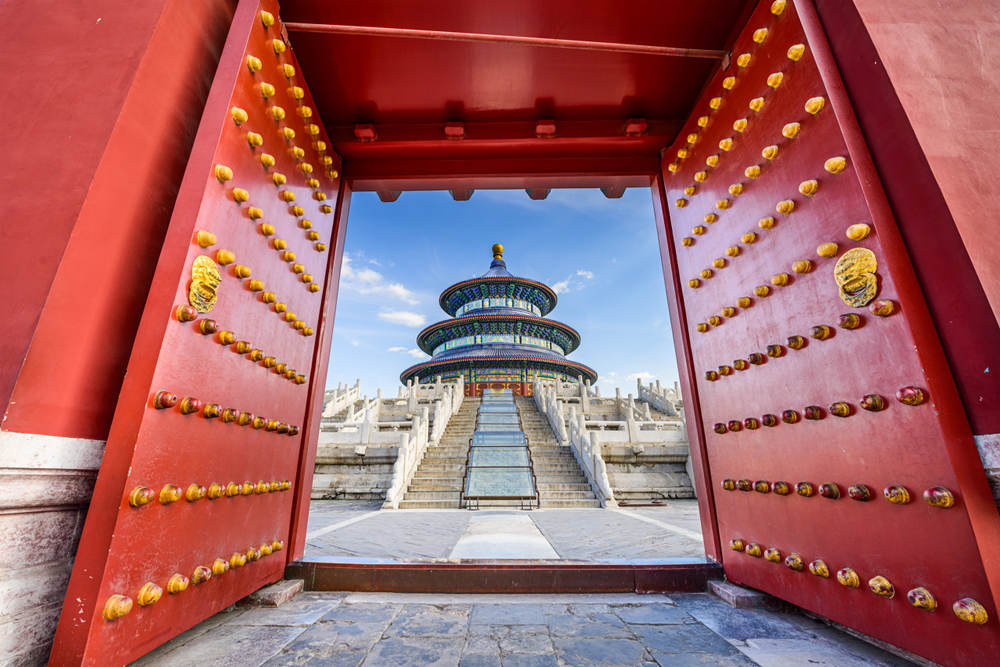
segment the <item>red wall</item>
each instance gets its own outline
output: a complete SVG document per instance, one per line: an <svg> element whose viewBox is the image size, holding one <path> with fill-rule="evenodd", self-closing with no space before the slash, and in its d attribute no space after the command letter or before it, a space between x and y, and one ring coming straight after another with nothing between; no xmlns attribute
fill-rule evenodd
<svg viewBox="0 0 1000 667"><path fill-rule="evenodd" d="M997 152L996 106L1000 98L1000 87L993 64L1000 58L1000 15L998 2L941 2L937 0L853 0L856 5L933 172L986 291L995 315L1000 319L1000 243L996 205L1000 200L1000 179L995 178L1000 165Z"/></svg>
<svg viewBox="0 0 1000 667"><path fill-rule="evenodd" d="M233 12L235 0L157 0L137 3L129 0L91 0L85 3L38 0L30 3L0 3L0 23L11 27L4 39L8 101L5 134L7 163L0 181L5 211L0 233L0 283L6 287L5 315L0 320L0 405L4 406L3 430L100 439L105 438L145 297L182 173Z"/></svg>
<svg viewBox="0 0 1000 667"><path fill-rule="evenodd" d="M905 0L893 4L891 13L883 3L866 0L814 0L841 74L936 325L974 433L981 434L1000 433L1000 326L995 313L1000 312L1000 243L995 236L999 183L990 183L993 169L989 147L991 105L1000 95L1000 88L989 80L989 72L977 64L991 44L987 34L1000 23L981 3L943 10L930 0Z"/></svg>

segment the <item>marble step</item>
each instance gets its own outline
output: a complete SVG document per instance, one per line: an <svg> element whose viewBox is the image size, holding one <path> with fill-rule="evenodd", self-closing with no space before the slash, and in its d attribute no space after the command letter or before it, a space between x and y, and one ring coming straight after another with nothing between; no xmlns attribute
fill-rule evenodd
<svg viewBox="0 0 1000 667"><path fill-rule="evenodd" d="M459 509L459 502L457 499L453 500L410 500L402 499L399 504L399 509Z"/></svg>
<svg viewBox="0 0 1000 667"><path fill-rule="evenodd" d="M543 498L541 502L542 509L551 508L599 508L601 505L597 499L563 499L547 500Z"/></svg>
<svg viewBox="0 0 1000 667"><path fill-rule="evenodd" d="M457 481L451 484L418 482L411 484L407 491L407 495L410 493L420 491L447 492L457 492L461 490L461 481Z"/></svg>
<svg viewBox="0 0 1000 667"><path fill-rule="evenodd" d="M579 482L548 482L537 479L537 486L541 493L552 491L583 491L590 492L591 488L589 483L585 481Z"/></svg>
<svg viewBox="0 0 1000 667"><path fill-rule="evenodd" d="M548 500L583 499L594 499L594 495L592 491L588 490L564 491L559 491L547 490L543 492L539 489L540 494L543 500Z"/></svg>
<svg viewBox="0 0 1000 667"><path fill-rule="evenodd" d="M415 476L409 488L413 488L420 485L433 486L452 486L459 487L463 484L464 476L444 477L417 477Z"/></svg>
<svg viewBox="0 0 1000 667"><path fill-rule="evenodd" d="M458 500L460 496L460 490L447 491L415 489L410 488L404 496L404 500Z"/></svg>

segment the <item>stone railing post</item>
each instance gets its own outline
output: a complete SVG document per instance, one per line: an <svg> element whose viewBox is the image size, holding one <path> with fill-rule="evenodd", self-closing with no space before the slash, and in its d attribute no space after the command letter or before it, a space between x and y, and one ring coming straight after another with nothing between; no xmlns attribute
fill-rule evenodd
<svg viewBox="0 0 1000 667"><path fill-rule="evenodd" d="M360 427L360 434L361 444L365 445L369 444L371 429L371 423L369 419L369 412L367 406L363 408L362 419Z"/></svg>
<svg viewBox="0 0 1000 667"><path fill-rule="evenodd" d="M628 436L631 442L639 442L639 430L632 410L630 408L626 415L626 421Z"/></svg>

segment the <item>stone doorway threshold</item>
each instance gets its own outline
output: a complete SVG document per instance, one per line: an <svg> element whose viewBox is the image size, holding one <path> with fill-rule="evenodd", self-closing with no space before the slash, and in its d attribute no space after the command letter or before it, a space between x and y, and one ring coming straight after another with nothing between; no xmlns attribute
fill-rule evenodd
<svg viewBox="0 0 1000 667"><path fill-rule="evenodd" d="M304 580L306 590L417 593L631 593L704 591L709 580L722 578L722 566L706 558L578 561L563 559L408 559L323 557L313 557L291 563L286 569L285 577Z"/></svg>

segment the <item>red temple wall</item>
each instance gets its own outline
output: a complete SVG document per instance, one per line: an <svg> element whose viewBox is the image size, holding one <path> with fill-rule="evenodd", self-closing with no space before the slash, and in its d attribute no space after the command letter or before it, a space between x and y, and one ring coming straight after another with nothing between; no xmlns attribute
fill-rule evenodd
<svg viewBox="0 0 1000 667"><path fill-rule="evenodd" d="M30 3L4 3L0 8L0 22L16 27L5 39L5 51L12 55L5 83L19 109L8 114L5 152L8 157L4 197L0 274L8 299L0 345L0 404L5 406L3 430L89 438L105 436L172 205L235 3L230 0L194 3L169 0L139 3L117 0L74 3L48 0Z"/></svg>
<svg viewBox="0 0 1000 667"><path fill-rule="evenodd" d="M854 0L949 208L995 313L1000 319L1000 244L996 206L1000 201L1000 158L996 149L996 108L1000 95L1000 82L991 66L1000 56L1000 17L997 2L942 3L937 0Z"/></svg>
<svg viewBox="0 0 1000 667"><path fill-rule="evenodd" d="M234 9L235 0L66 1L38 0L28 3L0 3L0 21L10 28L4 38L6 107L5 168L0 183L5 212L0 225L0 284L5 285L5 314L0 319L0 481L0 542L8 546L1 557L0 664L39 664L46 659L104 443L170 213Z"/></svg>

